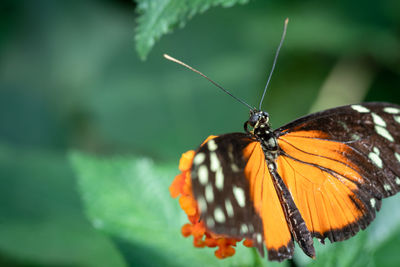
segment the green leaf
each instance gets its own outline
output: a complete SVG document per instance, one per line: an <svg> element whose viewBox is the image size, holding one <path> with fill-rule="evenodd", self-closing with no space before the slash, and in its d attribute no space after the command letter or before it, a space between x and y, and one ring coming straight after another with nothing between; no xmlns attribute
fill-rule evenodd
<svg viewBox="0 0 400 267"><path fill-rule="evenodd" d="M151 160L144 158L132 158L116 157L107 159L94 157L75 152L70 155L72 164L77 173L79 186L88 216L95 227L131 245L131 251L125 251L131 257L133 262L144 262L148 265L179 266L218 266L225 265L258 266L267 264L267 260L255 257L251 249L245 248L242 244L238 244L236 256L223 260L218 260L213 253L215 249L206 248L202 249L194 248L192 244L192 238L183 238L180 232L181 226L188 222L185 214L180 208L178 201L170 197L168 188L178 171L177 164L163 166L154 164Z"/></svg>
<svg viewBox="0 0 400 267"><path fill-rule="evenodd" d="M238 3L243 4L248 2L248 0L138 0L137 3L138 4L137 9L140 15L136 32L136 49L142 59L145 59L157 40L163 35L172 31L172 29L178 25L181 27L185 26L186 21L198 13L204 12L211 7L220 5L224 7L230 7Z"/></svg>

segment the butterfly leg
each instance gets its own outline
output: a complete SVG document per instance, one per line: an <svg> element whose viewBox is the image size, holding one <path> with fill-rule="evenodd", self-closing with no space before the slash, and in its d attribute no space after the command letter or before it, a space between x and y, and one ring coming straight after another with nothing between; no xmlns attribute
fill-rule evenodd
<svg viewBox="0 0 400 267"><path fill-rule="evenodd" d="M312 258L315 258L315 250L313 246L313 241L312 236L306 225L304 220L301 215L294 201L290 192L283 181L282 177L277 173L276 163L271 161L268 164L269 171L273 179L275 189L277 192L280 199L281 204L285 214L286 219L293 237L302 249L306 255Z"/></svg>

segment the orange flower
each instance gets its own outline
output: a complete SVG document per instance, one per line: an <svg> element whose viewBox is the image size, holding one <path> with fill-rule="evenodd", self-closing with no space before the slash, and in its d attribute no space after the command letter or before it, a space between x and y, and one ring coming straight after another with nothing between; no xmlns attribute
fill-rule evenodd
<svg viewBox="0 0 400 267"><path fill-rule="evenodd" d="M182 226L181 231L182 235L185 237L193 236L193 245L196 247L219 247L215 252L215 256L220 259L233 256L235 253L235 249L236 243L242 240L221 236L223 235L218 235L210 231L205 227L203 222L200 218L200 213L195 199L192 192L191 184L190 171L195 153L192 149L183 154L180 160L179 165L180 174L176 176L169 188L171 196L174 198L179 197L179 202L181 207L187 215L190 222ZM252 242L249 240L245 240L244 245L248 247L252 247ZM215 138L217 136L209 136L203 143L202 145L211 139Z"/></svg>

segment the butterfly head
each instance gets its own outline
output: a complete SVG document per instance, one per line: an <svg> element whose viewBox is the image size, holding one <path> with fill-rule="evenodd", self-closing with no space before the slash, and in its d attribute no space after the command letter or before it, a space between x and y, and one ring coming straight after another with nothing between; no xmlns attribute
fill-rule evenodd
<svg viewBox="0 0 400 267"><path fill-rule="evenodd" d="M249 119L245 122L245 128L246 132L249 132L248 128L248 125L255 129L260 127L261 128L268 128L270 127L269 122L269 115L266 111L251 110Z"/></svg>

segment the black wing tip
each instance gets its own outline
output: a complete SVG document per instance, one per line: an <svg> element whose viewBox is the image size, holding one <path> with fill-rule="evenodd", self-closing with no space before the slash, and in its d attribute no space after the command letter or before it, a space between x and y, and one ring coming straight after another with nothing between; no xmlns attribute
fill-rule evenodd
<svg viewBox="0 0 400 267"><path fill-rule="evenodd" d="M325 242L326 237L331 243L343 241L348 239L354 236L361 230L362 230L366 229L369 224L374 220L375 216L375 212L371 213L367 212L369 213L365 214L360 218L354 222L347 225L339 229L332 229L328 231L322 232L324 233L316 232L312 232L312 236L318 238L318 239L323 245ZM376 202L380 204L380 201Z"/></svg>
<svg viewBox="0 0 400 267"><path fill-rule="evenodd" d="M268 260L272 261L276 261L281 262L288 259L292 259L294 251L294 245L293 240L290 240L288 244L280 247L281 248L276 249L270 248L268 250Z"/></svg>

